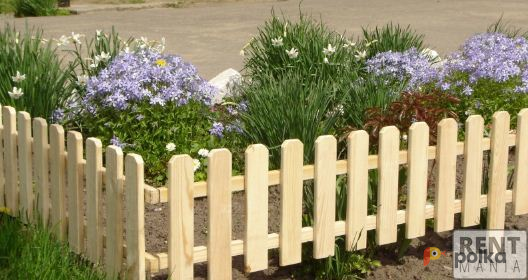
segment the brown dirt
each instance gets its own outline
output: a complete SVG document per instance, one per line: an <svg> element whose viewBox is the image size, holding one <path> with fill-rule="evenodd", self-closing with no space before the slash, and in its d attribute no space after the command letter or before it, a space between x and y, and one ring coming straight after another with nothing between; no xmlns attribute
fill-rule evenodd
<svg viewBox="0 0 528 280"><path fill-rule="evenodd" d="M368 279L377 279L381 278L394 279L443 279L452 278L452 231L443 233L435 233L432 229L428 229L426 236L414 240L404 257L398 260L394 245L381 246L375 258L381 261L382 266L376 269L367 276ZM168 203L154 205L147 205L145 215L146 250L152 253L167 252L168 220ZM265 271L248 275L244 273L244 256L233 257L233 279L291 279L300 265L278 268L278 250L271 250L269 254L270 258L269 269ZM195 246L206 245L207 241L207 198L195 199ZM243 239L244 233L245 202L243 193L234 193L232 201L232 239ZM269 187L269 232L279 232L280 198L278 187ZM528 215L513 216L510 203L506 209L506 229L528 230ZM447 256L434 261L427 266L423 267L423 250L427 247L436 247L447 252ZM461 198L463 157L459 157L457 163L457 198ZM429 166L430 172L428 198L431 202L434 195L434 184L435 178L434 161L430 161ZM196 264L195 269L195 279L203 279L207 277L207 264ZM455 219L455 228L460 228L460 214L456 214ZM167 279L166 271L155 276L155 279ZM510 157L510 164L513 164L513 153ZM483 164L486 169L487 164Z"/></svg>

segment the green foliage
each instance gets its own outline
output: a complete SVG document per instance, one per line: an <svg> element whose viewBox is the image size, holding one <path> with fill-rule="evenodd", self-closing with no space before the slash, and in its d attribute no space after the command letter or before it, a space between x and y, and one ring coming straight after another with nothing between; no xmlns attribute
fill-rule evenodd
<svg viewBox="0 0 528 280"><path fill-rule="evenodd" d="M501 33L505 34L509 37L512 38L519 37L523 37L528 38L528 31L526 31L522 29L515 26L511 25L511 23L503 19L503 15L501 15L501 17L495 22L488 26L487 31L489 33Z"/></svg>
<svg viewBox="0 0 528 280"><path fill-rule="evenodd" d="M0 3L0 14L9 13L13 12L13 9L12 2L8 0L1 0Z"/></svg>
<svg viewBox="0 0 528 280"><path fill-rule="evenodd" d="M369 45L366 47L367 53L367 58L373 57L378 53L390 51L397 52L402 52L415 47L418 51L422 51L425 47L423 40L424 40L424 35L418 33L409 26L403 27L398 24L393 24L392 22L381 27L376 26L374 29L362 28L364 40L362 44Z"/></svg>
<svg viewBox="0 0 528 280"><path fill-rule="evenodd" d="M22 35L16 30L7 24L0 33L0 104L7 106L12 106L21 111L27 111L34 117L50 118L54 109L62 106L71 95L72 90L68 81L70 72L62 70L61 65L62 61L56 56L56 51L51 42L46 42L42 36L42 30L30 30L26 29ZM23 95L17 99L10 96L8 92L13 92L14 86L22 90ZM12 78L17 76L17 70L21 75L25 75L25 79L17 80Z"/></svg>
<svg viewBox="0 0 528 280"><path fill-rule="evenodd" d="M99 269L95 268L88 262L73 254L67 246L56 241L51 234L39 225L24 225L19 220L0 213L0 279L51 279L64 280L75 279L88 280L105 279L104 275Z"/></svg>
<svg viewBox="0 0 528 280"><path fill-rule="evenodd" d="M279 162L280 145L287 139L300 139L304 144L304 155L306 163L313 160L315 139L320 135L331 134L336 119L334 114L329 114L332 104L336 99L336 90L330 83L322 80L303 83L304 77L300 74L285 74L284 76L276 79L269 76L269 80L258 83L251 83L244 88L244 97L248 105L247 111L241 113L241 119L244 125L244 132L249 142L266 144L269 148L272 155L272 162L276 168Z"/></svg>
<svg viewBox="0 0 528 280"><path fill-rule="evenodd" d="M12 5L15 12L15 17L39 16L51 16L58 15L59 11L57 4L57 0L12 0Z"/></svg>

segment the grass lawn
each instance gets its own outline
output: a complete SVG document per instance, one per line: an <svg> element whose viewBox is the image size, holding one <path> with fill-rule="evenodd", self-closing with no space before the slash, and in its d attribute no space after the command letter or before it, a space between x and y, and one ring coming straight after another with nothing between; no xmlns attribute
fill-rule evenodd
<svg viewBox="0 0 528 280"><path fill-rule="evenodd" d="M4 214L0 214L0 279L52 279L56 280L65 279L75 279L88 280L105 279L104 274L76 255L69 252L68 248L55 240L50 233L38 226L27 226L23 224L17 219L8 216Z"/></svg>

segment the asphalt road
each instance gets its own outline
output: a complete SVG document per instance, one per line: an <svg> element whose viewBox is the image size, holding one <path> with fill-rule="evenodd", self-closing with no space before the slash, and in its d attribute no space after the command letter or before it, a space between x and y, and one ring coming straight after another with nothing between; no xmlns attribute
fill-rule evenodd
<svg viewBox="0 0 528 280"><path fill-rule="evenodd" d="M71 16L17 19L5 18L0 20L6 22L15 22L16 27L23 28L26 22L30 26L42 27L48 37L58 37L73 31L92 35L96 29L109 29L114 25L124 37L133 36L146 36L153 39L166 38L167 52L178 54L197 66L201 74L206 78L210 78L226 68L241 69L243 60L239 53L241 47L257 32L257 28L269 17L272 8L294 19L299 17L299 2L291 0L285 1L269 1L253 2L206 3L184 8L160 8L120 11L101 11ZM347 34L359 34L360 27L380 25L391 21L405 25L409 24L426 35L426 42L442 55L457 48L471 34L484 31L489 24L495 21L502 15L512 23L520 27L528 28L528 1L524 0L385 0L304 0L301 5L303 11L320 18L332 28L340 32L347 30Z"/></svg>

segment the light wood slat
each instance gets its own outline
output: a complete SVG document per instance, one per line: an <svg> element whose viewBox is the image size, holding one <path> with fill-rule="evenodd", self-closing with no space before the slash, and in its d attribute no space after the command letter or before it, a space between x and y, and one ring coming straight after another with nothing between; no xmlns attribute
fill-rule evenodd
<svg viewBox="0 0 528 280"><path fill-rule="evenodd" d="M178 156L173 156L169 162L168 167L168 182L170 199L169 200L169 235L168 239L169 247L169 252L168 256L169 260L169 274L172 279L194 279L193 260L194 234L194 201L193 186L194 180L193 161L191 157L187 155L180 155Z"/></svg>
<svg viewBox="0 0 528 280"><path fill-rule="evenodd" d="M225 256L230 256L231 244L232 218L231 187L232 161L231 152L226 149L216 149L211 151L208 157L208 215L209 219L208 228L208 279L232 279L232 259Z"/></svg>
<svg viewBox="0 0 528 280"><path fill-rule="evenodd" d="M268 265L268 251L267 247L268 227L268 187L269 153L267 148L261 144L256 144L248 147L245 152L245 184L246 188L245 195L246 213L245 248L245 272L252 272L267 269Z"/></svg>
<svg viewBox="0 0 528 280"><path fill-rule="evenodd" d="M106 174L105 178L106 194L106 224L107 248L105 256L105 264L106 272L109 277L117 277L121 270L122 265L123 247L123 153L121 149L115 146L108 146L106 149Z"/></svg>
<svg viewBox="0 0 528 280"><path fill-rule="evenodd" d="M416 122L411 125L409 132L408 152L407 183L408 188L407 193L406 214L406 238L410 239L423 236L425 235L425 210L427 195L428 166L427 151L429 144L429 126L424 122Z"/></svg>
<svg viewBox="0 0 528 280"><path fill-rule="evenodd" d="M440 232L452 230L454 225L454 215L453 202L455 199L456 175L456 168L457 154L456 150L458 125L454 119L443 119L438 125L438 142L436 159L437 159L436 187L435 188L435 224L434 228L436 232Z"/></svg>
<svg viewBox="0 0 528 280"><path fill-rule="evenodd" d="M50 126L49 134L50 132L50 165L51 187L51 202L52 206L51 213L51 226L59 240L66 241L67 237L67 225L68 227L66 216L66 165L65 142L65 135L63 127L56 124Z"/></svg>
<svg viewBox="0 0 528 280"><path fill-rule="evenodd" d="M465 227L476 225L480 223L480 208L478 199L481 195L481 191L483 167L483 156L482 141L484 125L484 121L482 117L477 115L473 115L466 120L465 129L464 162L464 182L462 200L462 226Z"/></svg>
<svg viewBox="0 0 528 280"><path fill-rule="evenodd" d="M324 258L334 255L335 245L335 238L332 227L335 222L336 212L336 168L337 146L337 141L334 136L327 135L318 137L315 143L315 168L314 191L314 244L313 257L317 259Z"/></svg>
<svg viewBox="0 0 528 280"><path fill-rule="evenodd" d="M82 163L83 159L83 140L82 136L79 132L69 131L67 134L67 181L68 195L67 199L68 215L68 238L70 246L73 250L75 252L79 254L84 252L84 217L83 213L84 183L83 175L84 171Z"/></svg>
<svg viewBox="0 0 528 280"><path fill-rule="evenodd" d="M298 140L286 140L281 147L281 176L280 180L281 202L280 235L280 266L284 266L301 262L301 252L302 206L303 184L302 174L303 160L303 144Z"/></svg>
<svg viewBox="0 0 528 280"><path fill-rule="evenodd" d="M513 193L513 210L515 215L522 215L528 213L528 109L522 109L517 116L517 129L516 150Z"/></svg>
<svg viewBox="0 0 528 280"><path fill-rule="evenodd" d="M18 121L17 119L18 131L18 164L20 179L20 199L19 210L23 220L28 222L33 220L34 199L33 188L33 177L32 154L32 149L31 116L26 112L17 112Z"/></svg>
<svg viewBox="0 0 528 280"><path fill-rule="evenodd" d="M397 242L397 224L396 215L398 208L398 191L399 165L398 161L400 140L400 132L395 126L383 127L380 132L378 165L379 169L378 201L377 204L377 219L376 242L380 245Z"/></svg>
<svg viewBox="0 0 528 280"><path fill-rule="evenodd" d="M126 254L126 279L135 280L144 280L146 276L145 269L145 234L144 221L145 217L144 212L144 194L143 190L144 178L144 163L141 156L134 154L128 154L125 160L126 184L126 213L127 217L126 222L126 243L127 247Z"/></svg>
<svg viewBox="0 0 528 280"><path fill-rule="evenodd" d="M365 226L368 208L368 168L369 136L366 131L361 130L350 133L347 140L348 160L348 164L347 168L348 172L347 206L346 221L346 246L347 250L358 250L366 248L366 231Z"/></svg>
<svg viewBox="0 0 528 280"><path fill-rule="evenodd" d="M35 118L33 121L33 134L34 142L33 140L34 159L35 185L38 196L38 207L43 225L47 227L49 223L50 196L49 173L49 154L48 131L48 125L45 119L39 118Z"/></svg>
<svg viewBox="0 0 528 280"><path fill-rule="evenodd" d="M158 253L157 255L160 259L153 256L146 255L147 268L153 268L152 272L157 272L164 269L167 269L167 265L160 267L158 262L163 258L164 253ZM196 246L194 249L194 263L201 263L207 261L207 246ZM233 240L231 243L231 256L243 255L244 240ZM301 239L303 243L309 242L313 241L313 227L303 227L302 232ZM272 249L279 248L279 234L275 233L270 233L268 236L268 249ZM345 235L346 225L344 221L335 221L334 227L335 237ZM376 215L369 215L366 219L366 223L365 228L367 231L376 229ZM406 210L397 210L397 220L398 224L405 224ZM426 205L425 212L425 218L430 219L434 217L434 205ZM462 208L461 205L461 200L456 199L453 204L453 206L455 213L460 213ZM479 199L481 209L487 207L487 195L481 195ZM512 191L508 189L505 193L506 201L508 203L512 201ZM162 260L162 265L167 262Z"/></svg>
<svg viewBox="0 0 528 280"><path fill-rule="evenodd" d="M487 219L487 229L503 229L505 220L505 193L507 184L508 170L508 160L509 150L506 137L510 128L510 115L506 112L503 111L494 113L492 120L491 139L491 160L489 174L488 206Z"/></svg>
<svg viewBox="0 0 528 280"><path fill-rule="evenodd" d="M103 212L102 200L103 202L102 193L103 189L102 174L102 168L103 164L102 157L102 144L100 140L96 138L88 138L86 142L86 191L87 233L87 242L89 245L87 249L87 257L94 263L101 263L103 259L103 236L104 232L102 210Z"/></svg>
<svg viewBox="0 0 528 280"><path fill-rule="evenodd" d="M16 120L16 112L14 108L6 106L2 107L2 109L4 147L5 177L5 194L6 206L12 215L16 215L19 208L18 171L18 166Z"/></svg>
<svg viewBox="0 0 528 280"><path fill-rule="evenodd" d="M0 113L0 208L4 208L6 206L5 203L5 175L6 177L4 166L4 146L3 142L4 136L3 131L4 127L2 121L2 113ZM2 111L2 107L0 104L0 112Z"/></svg>

